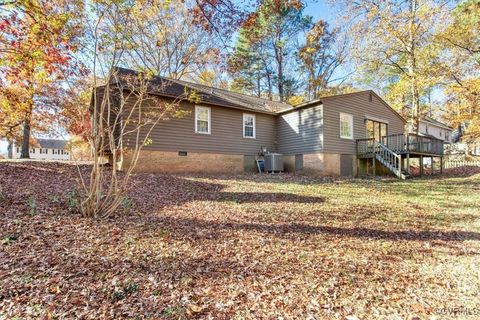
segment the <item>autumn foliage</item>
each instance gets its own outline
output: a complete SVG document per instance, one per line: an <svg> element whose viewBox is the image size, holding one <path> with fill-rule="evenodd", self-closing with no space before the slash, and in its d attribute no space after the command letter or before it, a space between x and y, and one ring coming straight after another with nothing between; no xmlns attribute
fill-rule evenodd
<svg viewBox="0 0 480 320"><path fill-rule="evenodd" d="M54 115L58 110L59 100L63 91L60 81L67 81L77 76L81 66L74 58L73 54L78 50L78 44L77 39L81 32L81 26L78 22L82 15L82 1L23 0L9 2L1 7L4 13L0 19L0 69L3 75L0 85L0 107L3 113L8 113L9 117L2 117L2 127L10 128L8 139L14 138L23 140L22 151L22 156L28 157L28 144L31 129L49 132L49 128L41 128L51 122ZM22 130L20 135L20 125Z"/></svg>

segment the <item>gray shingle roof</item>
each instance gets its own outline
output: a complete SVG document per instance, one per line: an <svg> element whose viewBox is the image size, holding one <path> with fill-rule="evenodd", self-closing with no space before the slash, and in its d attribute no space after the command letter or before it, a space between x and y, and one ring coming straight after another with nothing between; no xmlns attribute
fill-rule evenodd
<svg viewBox="0 0 480 320"><path fill-rule="evenodd" d="M37 143L40 148L59 149L65 149L67 142L66 140L54 139L36 139Z"/></svg>
<svg viewBox="0 0 480 320"><path fill-rule="evenodd" d="M199 97L201 102L228 107L264 112L272 113L291 108L290 104L251 96L222 89L207 86L195 83L167 78L159 76L156 76L148 81L148 89L151 94L156 94L176 98L187 99L192 92ZM116 68L114 72L118 82L126 83L134 81L138 77L139 73L133 70L122 68Z"/></svg>

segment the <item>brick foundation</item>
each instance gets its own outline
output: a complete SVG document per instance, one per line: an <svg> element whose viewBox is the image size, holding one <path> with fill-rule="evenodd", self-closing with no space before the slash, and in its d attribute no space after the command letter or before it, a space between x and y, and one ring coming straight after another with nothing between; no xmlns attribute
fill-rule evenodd
<svg viewBox="0 0 480 320"><path fill-rule="evenodd" d="M341 174L340 167L340 154L316 153L311 154L303 154L303 172L309 174L321 175L330 176L338 176Z"/></svg>
<svg viewBox="0 0 480 320"><path fill-rule="evenodd" d="M202 153L188 152L186 156L180 156L178 152L156 151L143 150L134 170L136 172L169 173L231 173L256 172L256 167L255 162L256 156L234 155L222 154ZM284 155L284 161L285 171L290 172L300 172L313 175L336 176L341 176L341 154L316 153L303 154L303 169L295 168L295 156L291 155ZM131 156L127 153L123 155L122 163L118 163L120 170L124 170L128 167L131 160ZM353 161L353 167L354 176L356 173L356 161Z"/></svg>
<svg viewBox="0 0 480 320"><path fill-rule="evenodd" d="M299 170L295 166L295 156L293 155L285 155L283 156L284 170L287 172L294 173Z"/></svg>
<svg viewBox="0 0 480 320"><path fill-rule="evenodd" d="M244 171L244 155L239 155L214 154L206 153L192 153L188 152L187 156L181 156L176 152L152 151L142 150L134 171L139 172L166 173L240 173ZM120 167L123 170L130 164L131 158L127 152L123 157Z"/></svg>

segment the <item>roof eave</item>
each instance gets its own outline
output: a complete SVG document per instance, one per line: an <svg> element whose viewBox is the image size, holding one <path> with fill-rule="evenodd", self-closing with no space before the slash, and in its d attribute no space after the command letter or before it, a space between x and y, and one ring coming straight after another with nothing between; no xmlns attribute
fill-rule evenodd
<svg viewBox="0 0 480 320"><path fill-rule="evenodd" d="M245 107L237 104L233 105L228 105L211 102L201 101L197 103L194 104L205 104L227 108L236 109L246 111L259 113L272 115L276 115L277 113L273 111L254 109ZM188 98L175 96L162 93L151 92L149 94L161 97L164 97L174 99L179 99L180 101L184 101L191 102Z"/></svg>
<svg viewBox="0 0 480 320"><path fill-rule="evenodd" d="M158 76L153 77L159 81L171 81L177 84L181 84L187 88L197 91L206 95L210 95L218 100L222 100L226 102L224 103L205 101L201 103L208 104L218 106L243 110L247 110L253 112L275 115L278 111L268 110L269 109L262 110L262 106L258 106L258 108L253 107L249 107L231 100L227 98L223 97L210 93L210 90L205 90L205 88L198 88L199 86L201 87L202 85L182 80L169 79L164 77ZM183 100L189 100L177 95L171 94L151 92L149 94L171 98ZM129 69L117 67L119 73L133 74L137 74L139 72ZM228 90L224 90L211 87L206 87L214 90L218 90L228 92ZM117 80L112 80L112 83L120 82ZM273 106L271 107L274 109L277 107Z"/></svg>
<svg viewBox="0 0 480 320"><path fill-rule="evenodd" d="M374 95L385 105L391 110L405 123L408 121L404 118L385 101L377 94L372 90L362 90L364 91L359 91L345 94L341 94L337 95L329 96L322 97L317 99L305 102L289 109L278 112L277 114L282 114L296 110L302 109L305 108L323 103L323 100L336 99L340 97L344 97L350 95L354 95L368 92Z"/></svg>
<svg viewBox="0 0 480 320"><path fill-rule="evenodd" d="M444 128L445 129L452 130L452 131L455 129L445 124L437 122L430 121L426 119L419 119L419 121L428 123L435 126Z"/></svg>

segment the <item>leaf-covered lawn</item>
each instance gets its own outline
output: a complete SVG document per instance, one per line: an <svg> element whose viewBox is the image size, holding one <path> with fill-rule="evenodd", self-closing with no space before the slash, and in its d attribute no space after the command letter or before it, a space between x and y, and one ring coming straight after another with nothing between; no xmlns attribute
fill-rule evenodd
<svg viewBox="0 0 480 320"><path fill-rule="evenodd" d="M287 175L195 176L138 174L121 216L107 220L89 220L69 211L73 197L71 191L75 186L76 170L74 166L53 163L3 162L0 167L0 318L148 318L277 319L344 319L350 315L352 319L477 318L480 314L480 174L459 178L438 178L406 181L332 180Z"/></svg>

